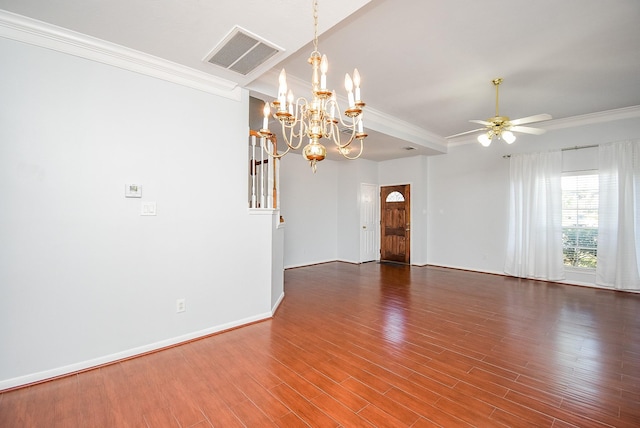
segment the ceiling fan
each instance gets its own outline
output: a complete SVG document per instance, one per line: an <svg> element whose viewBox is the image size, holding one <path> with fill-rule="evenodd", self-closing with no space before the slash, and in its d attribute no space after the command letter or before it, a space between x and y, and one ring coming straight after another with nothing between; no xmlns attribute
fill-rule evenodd
<svg viewBox="0 0 640 428"><path fill-rule="evenodd" d="M523 126L520 125L548 120L553 117L548 114L540 114L513 120L506 116L499 115L499 86L503 81L502 77L491 80L496 89L496 109L495 116L490 118L485 121L479 120L470 120L470 122L483 125L484 127L450 136L445 138L452 138L480 131L486 131L478 136L478 140L484 147L488 147L491 143L494 137L501 139L510 144L514 142L516 138L513 132L520 132L529 134L540 135L547 131L543 129Z"/></svg>

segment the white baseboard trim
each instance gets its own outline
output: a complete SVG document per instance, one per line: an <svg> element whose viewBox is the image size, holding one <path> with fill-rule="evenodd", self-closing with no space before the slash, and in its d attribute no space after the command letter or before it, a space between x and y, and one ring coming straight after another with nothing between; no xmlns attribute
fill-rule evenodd
<svg viewBox="0 0 640 428"><path fill-rule="evenodd" d="M354 264L363 264L360 261L344 259L337 259L336 261L345 263Z"/></svg>
<svg viewBox="0 0 640 428"><path fill-rule="evenodd" d="M264 313L227 323L149 344L89 360L47 370L31 374L8 379L0 381L0 392L9 389L20 387L87 370L113 363L184 343L228 330L271 318L273 311L269 313ZM284 292L278 302L279 304L284 296Z"/></svg>
<svg viewBox="0 0 640 428"><path fill-rule="evenodd" d="M351 260L343 259L332 259L330 260L319 261L313 262L309 262L298 264L288 265L284 267L285 270L316 265L338 262L358 265L365 263L370 263L368 262L363 262ZM369 262L379 262L379 260L373 260Z"/></svg>
<svg viewBox="0 0 640 428"><path fill-rule="evenodd" d="M284 292L282 292L277 300L273 306L271 310L271 316L273 316L282 302L285 296Z"/></svg>
<svg viewBox="0 0 640 428"><path fill-rule="evenodd" d="M459 266L455 265L439 264L428 263L420 266L425 267L430 267L428 266L446 268L460 270L476 272L490 274L504 276L509 276L502 271L486 270Z"/></svg>
<svg viewBox="0 0 640 428"><path fill-rule="evenodd" d="M593 283L581 281L564 279L566 280L548 280L532 278L521 278L523 279L566 285L592 288L604 290L625 292L636 293L640 293L640 290L626 289L619 289L603 286ZM439 267L460 270L490 274L508 277L514 277L504 272L488 270L482 270L450 265L436 264L428 264L424 266Z"/></svg>
<svg viewBox="0 0 640 428"><path fill-rule="evenodd" d="M339 261L335 259L328 259L326 260L308 262L296 264L292 264L284 266L284 269L290 269L309 266L322 264L334 262Z"/></svg>

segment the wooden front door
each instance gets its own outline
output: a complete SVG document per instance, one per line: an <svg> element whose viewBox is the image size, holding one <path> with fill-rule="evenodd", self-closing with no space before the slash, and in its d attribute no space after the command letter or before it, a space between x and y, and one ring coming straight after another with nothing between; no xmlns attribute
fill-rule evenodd
<svg viewBox="0 0 640 428"><path fill-rule="evenodd" d="M392 261L404 263L410 263L410 185L398 185L396 186L386 186L381 188L381 197L380 201L381 207L381 261Z"/></svg>

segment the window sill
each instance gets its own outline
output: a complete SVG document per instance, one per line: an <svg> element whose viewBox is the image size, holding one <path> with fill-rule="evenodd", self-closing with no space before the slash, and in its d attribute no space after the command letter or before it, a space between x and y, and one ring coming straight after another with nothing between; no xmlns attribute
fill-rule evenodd
<svg viewBox="0 0 640 428"><path fill-rule="evenodd" d="M565 272L579 273L586 274L595 274L596 270L595 268L588 268L569 266L565 265L564 268Z"/></svg>

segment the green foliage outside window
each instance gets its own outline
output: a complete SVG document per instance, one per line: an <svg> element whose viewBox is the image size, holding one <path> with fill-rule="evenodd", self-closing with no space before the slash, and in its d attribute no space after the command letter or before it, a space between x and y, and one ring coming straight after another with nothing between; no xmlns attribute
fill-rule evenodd
<svg viewBox="0 0 640 428"><path fill-rule="evenodd" d="M597 238L598 232L597 228L563 227L563 242L564 264L570 266L586 268L595 268L597 257Z"/></svg>
<svg viewBox="0 0 640 428"><path fill-rule="evenodd" d="M584 174L568 175L562 177L562 205L563 247L564 265L592 269L596 267L597 255L599 186L597 174Z"/></svg>

